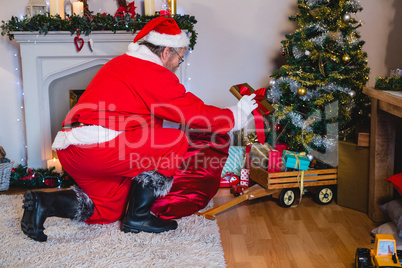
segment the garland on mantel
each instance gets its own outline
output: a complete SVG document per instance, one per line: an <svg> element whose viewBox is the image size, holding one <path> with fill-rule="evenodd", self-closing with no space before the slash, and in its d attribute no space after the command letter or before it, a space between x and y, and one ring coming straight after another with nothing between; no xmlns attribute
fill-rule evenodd
<svg viewBox="0 0 402 268"><path fill-rule="evenodd" d="M7 35L11 41L15 37L11 32L21 31L38 32L45 35L49 32L54 31L69 31L72 35L76 33L88 35L93 31L111 31L114 33L117 31L122 30L135 33L143 28L145 24L158 16L148 16L137 14L132 18L127 12L124 16L114 16L105 13L101 14L99 13L93 16L67 16L66 19L62 19L59 15L54 16L38 14L30 18L24 17L20 20L19 18L14 16L8 21L2 21L1 30L2 28L1 35L3 36ZM193 50L196 43L197 35L193 25L197 23L197 21L194 16L177 14L172 17L177 23L180 29L188 31L190 35L190 43L189 48Z"/></svg>
<svg viewBox="0 0 402 268"><path fill-rule="evenodd" d="M402 91L402 76L396 76L394 77L376 77L375 85L375 89L391 91Z"/></svg>
<svg viewBox="0 0 402 268"><path fill-rule="evenodd" d="M25 166L19 165L17 167L12 169L10 180L10 186L14 186L26 188L53 188L55 187L66 188L77 184L70 175L66 173L62 174L55 172L55 167L44 169L31 169Z"/></svg>

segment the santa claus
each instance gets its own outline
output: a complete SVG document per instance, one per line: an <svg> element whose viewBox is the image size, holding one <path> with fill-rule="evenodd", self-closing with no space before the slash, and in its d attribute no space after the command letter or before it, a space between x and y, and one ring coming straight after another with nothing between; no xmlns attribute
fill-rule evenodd
<svg viewBox="0 0 402 268"><path fill-rule="evenodd" d="M223 109L205 104L197 97L185 89L174 73L183 59L185 51L189 43L189 39L172 18L158 17L149 22L137 35L125 54L112 59L101 68L92 80L77 104L68 114L63 123L63 129L57 134L52 147L57 151L58 157L65 171L72 176L79 187L64 191L51 192L27 191L24 196L24 212L21 224L23 232L32 239L39 241L47 241L43 225L47 217L55 216L83 221L89 224L104 224L122 220L121 230L125 232L147 232L158 233L178 228L174 219L191 213L205 205L217 190L218 184L198 189L197 194L206 197L195 206L191 206L191 198L186 197L184 202L176 202L172 199L164 199L155 206L155 201L169 193L176 175L186 173L186 168L193 171L208 170L210 163L204 163L204 168L195 165L197 161L191 160L191 165L183 165L183 159L191 159L185 154L197 155L194 144L199 144L208 132L208 144L203 150L211 149L211 139L217 144L227 143L223 148L228 148L228 139L221 135L244 127L245 119L257 106L253 95L243 97L236 106ZM187 185L199 185L187 180L186 183L177 183L176 191L184 193ZM163 120L179 123L181 128L163 128ZM189 136L188 129L200 131ZM203 176L196 176L198 181Z"/></svg>

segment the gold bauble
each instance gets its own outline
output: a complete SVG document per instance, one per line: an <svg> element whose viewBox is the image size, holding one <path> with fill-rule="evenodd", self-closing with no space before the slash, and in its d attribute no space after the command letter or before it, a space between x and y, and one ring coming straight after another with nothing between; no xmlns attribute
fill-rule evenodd
<svg viewBox="0 0 402 268"><path fill-rule="evenodd" d="M342 56L342 60L344 63L348 63L351 59L351 57L347 54L345 54Z"/></svg>
<svg viewBox="0 0 402 268"><path fill-rule="evenodd" d="M301 96L303 96L307 94L307 89L306 88L302 86L302 88L301 86L298 90L298 94Z"/></svg>

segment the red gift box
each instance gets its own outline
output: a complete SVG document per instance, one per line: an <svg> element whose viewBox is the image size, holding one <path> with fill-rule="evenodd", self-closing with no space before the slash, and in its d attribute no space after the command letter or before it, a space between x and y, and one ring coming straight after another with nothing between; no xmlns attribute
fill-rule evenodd
<svg viewBox="0 0 402 268"><path fill-rule="evenodd" d="M269 151L268 164L268 172L270 173L281 172L282 168L282 152L278 151Z"/></svg>

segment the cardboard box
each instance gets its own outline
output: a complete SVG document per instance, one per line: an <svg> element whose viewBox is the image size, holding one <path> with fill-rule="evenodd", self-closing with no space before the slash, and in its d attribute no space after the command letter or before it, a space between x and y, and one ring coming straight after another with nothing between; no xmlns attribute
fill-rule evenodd
<svg viewBox="0 0 402 268"><path fill-rule="evenodd" d="M344 142L340 141L338 145L338 179L337 202L338 205L350 208L359 211L367 213L368 209L369 160L369 147L360 147L356 144L348 142Z"/></svg>

